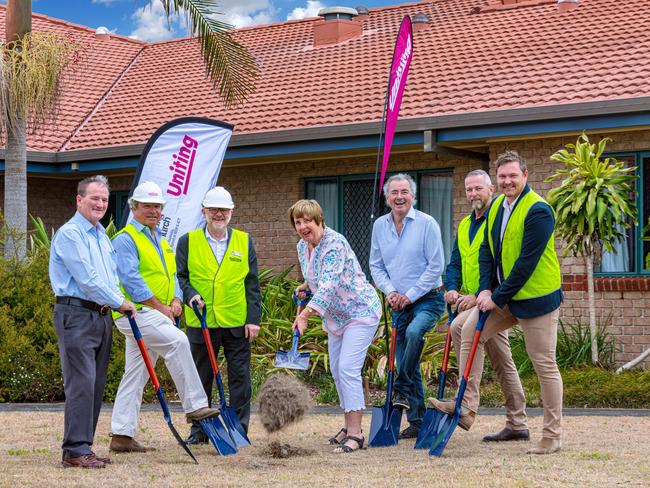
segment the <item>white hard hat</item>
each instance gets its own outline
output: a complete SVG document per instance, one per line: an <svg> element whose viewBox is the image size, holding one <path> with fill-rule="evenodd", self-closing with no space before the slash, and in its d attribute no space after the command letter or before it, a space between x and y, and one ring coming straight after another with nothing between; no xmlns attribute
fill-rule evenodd
<svg viewBox="0 0 650 488"><path fill-rule="evenodd" d="M149 181L145 181L136 187L128 203L131 205L135 202L144 203L151 203L164 205L165 201L162 195L162 190L156 183Z"/></svg>
<svg viewBox="0 0 650 488"><path fill-rule="evenodd" d="M205 208L215 208L234 209L234 204L231 195L224 187L218 186L208 191L205 196L202 202L202 206Z"/></svg>

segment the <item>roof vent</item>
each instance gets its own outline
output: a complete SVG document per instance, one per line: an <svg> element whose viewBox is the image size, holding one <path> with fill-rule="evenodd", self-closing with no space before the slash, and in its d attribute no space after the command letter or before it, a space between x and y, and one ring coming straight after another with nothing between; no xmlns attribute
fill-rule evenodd
<svg viewBox="0 0 650 488"><path fill-rule="evenodd" d="M579 0L558 0L557 6L559 12L564 12L575 9L579 4Z"/></svg>
<svg viewBox="0 0 650 488"><path fill-rule="evenodd" d="M413 29L415 32L420 31L429 27L430 23L430 19L427 15L422 13L417 13L419 14L414 15L412 19Z"/></svg>
<svg viewBox="0 0 650 488"><path fill-rule="evenodd" d="M110 31L107 27L103 26L101 26L96 29L95 34L96 37L102 39L108 39L110 36Z"/></svg>
<svg viewBox="0 0 650 488"><path fill-rule="evenodd" d="M358 15L357 9L346 7L329 7L321 9L318 13L318 16L323 17L326 21L333 20L352 20L353 17Z"/></svg>
<svg viewBox="0 0 650 488"><path fill-rule="evenodd" d="M369 15L369 10L367 7L363 6L358 6L354 8L357 12L359 16Z"/></svg>
<svg viewBox="0 0 650 488"><path fill-rule="evenodd" d="M321 9L318 14L323 20L314 23L314 46L333 45L360 36L363 30L362 22L356 21L352 18L358 15L357 10L346 7L332 7Z"/></svg>

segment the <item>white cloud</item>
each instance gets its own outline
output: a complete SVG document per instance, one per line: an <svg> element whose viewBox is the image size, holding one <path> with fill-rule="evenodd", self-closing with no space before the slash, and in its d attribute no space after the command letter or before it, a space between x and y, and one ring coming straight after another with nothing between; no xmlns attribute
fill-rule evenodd
<svg viewBox="0 0 650 488"><path fill-rule="evenodd" d="M97 4L109 6L116 2L118 0L92 0L91 4Z"/></svg>
<svg viewBox="0 0 650 488"><path fill-rule="evenodd" d="M136 25L135 29L131 32L130 37L145 41L157 41L169 39L185 35L183 28L179 33L176 29L180 24L180 20L177 16L173 16L168 19L166 15L162 3L158 0L139 8L131 15Z"/></svg>
<svg viewBox="0 0 650 488"><path fill-rule="evenodd" d="M220 0L218 3L218 10L219 14L214 17L226 22L237 28L269 23L274 21L276 10L273 4L270 0Z"/></svg>
<svg viewBox="0 0 650 488"><path fill-rule="evenodd" d="M287 16L287 20L297 20L305 18L313 17L317 17L319 9L325 8L324 4L317 0L308 0L305 7L298 7L293 9Z"/></svg>

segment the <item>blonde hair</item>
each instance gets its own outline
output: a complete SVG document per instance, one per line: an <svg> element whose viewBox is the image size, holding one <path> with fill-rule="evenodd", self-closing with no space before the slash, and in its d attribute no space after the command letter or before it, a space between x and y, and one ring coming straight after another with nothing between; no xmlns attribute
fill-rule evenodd
<svg viewBox="0 0 650 488"><path fill-rule="evenodd" d="M288 213L289 220L293 227L295 227L295 218L305 217L311 219L319 225L325 227L323 215L323 211L320 205L316 200L310 199L301 199L295 203L289 208Z"/></svg>

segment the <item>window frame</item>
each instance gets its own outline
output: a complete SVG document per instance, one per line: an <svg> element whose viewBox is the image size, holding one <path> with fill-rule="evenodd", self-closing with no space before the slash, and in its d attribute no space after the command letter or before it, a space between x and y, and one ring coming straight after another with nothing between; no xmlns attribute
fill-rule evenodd
<svg viewBox="0 0 650 488"><path fill-rule="evenodd" d="M613 277L645 277L650 276L650 270L644 269L645 258L643 254L643 248L642 231L650 215L645 215L643 206L644 194L643 182L644 178L643 158L650 158L650 150L644 151L615 151L604 153L603 158L611 157L616 158L629 157L634 159L634 166L637 168L635 174L637 177L635 181L636 201L638 216L638 222L635 227L634 248L634 270L625 272L594 272L594 277L602 278Z"/></svg>
<svg viewBox="0 0 650 488"><path fill-rule="evenodd" d="M344 182L370 180L374 179L375 173L358 173L350 175L325 175L309 177L304 178L303 192L304 198L308 198L308 187L310 182L326 180L336 180L337 190L337 214L338 228L333 229L342 234L345 227L343 203L344 197L342 189ZM396 174L403 173L410 175L416 182L419 195L421 184L421 176L424 174L446 174L452 177L452 199L453 197L453 183L454 167L446 167L444 168L437 168L386 172L386 180L391 176ZM380 198L384 198L382 190L379 188ZM414 208L419 209L417 202ZM452 213L452 222L453 220L453 211Z"/></svg>

